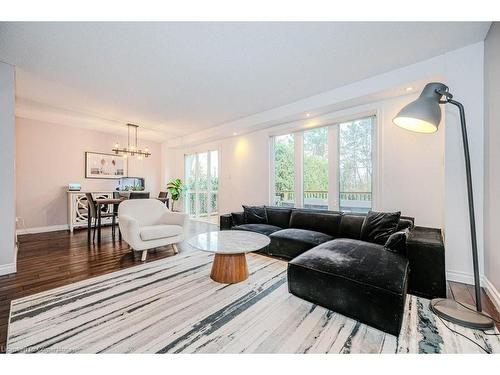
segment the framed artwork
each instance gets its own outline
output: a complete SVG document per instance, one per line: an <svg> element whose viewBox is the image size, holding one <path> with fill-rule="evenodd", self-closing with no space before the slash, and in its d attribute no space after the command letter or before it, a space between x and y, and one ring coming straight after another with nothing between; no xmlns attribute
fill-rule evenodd
<svg viewBox="0 0 500 375"><path fill-rule="evenodd" d="M108 179L116 179L128 176L127 159L120 155L91 152L85 152L85 178Z"/></svg>

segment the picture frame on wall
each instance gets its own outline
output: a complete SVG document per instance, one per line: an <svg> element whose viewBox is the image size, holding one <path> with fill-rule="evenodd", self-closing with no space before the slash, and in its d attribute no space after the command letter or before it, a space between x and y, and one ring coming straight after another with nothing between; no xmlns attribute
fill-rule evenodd
<svg viewBox="0 0 500 375"><path fill-rule="evenodd" d="M103 153L93 152L85 152L85 178L94 179L117 179L128 176L128 166L127 159L121 155Z"/></svg>

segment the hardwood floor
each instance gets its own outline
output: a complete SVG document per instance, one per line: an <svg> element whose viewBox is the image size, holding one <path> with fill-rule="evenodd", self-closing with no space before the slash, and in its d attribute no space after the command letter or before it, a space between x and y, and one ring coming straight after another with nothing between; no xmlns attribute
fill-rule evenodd
<svg viewBox="0 0 500 375"><path fill-rule="evenodd" d="M6 343L8 319L11 300L72 283L121 269L140 264L140 254L133 254L124 241L112 240L110 227L103 229L101 246L87 244L86 230L78 230L71 234L67 231L24 235L19 237L19 245L17 269L17 273L12 275L0 276L0 351L4 352ZM472 286L458 283L449 283L448 290L449 296L461 302L474 304L474 290ZM216 225L198 222L190 222L187 229L188 233L187 238L195 234L211 230L216 230ZM164 247L148 253L147 263L153 261L175 255L171 247ZM488 297L483 291L483 310L499 321L500 315ZM179 252L193 251L188 244L184 242L179 245Z"/></svg>

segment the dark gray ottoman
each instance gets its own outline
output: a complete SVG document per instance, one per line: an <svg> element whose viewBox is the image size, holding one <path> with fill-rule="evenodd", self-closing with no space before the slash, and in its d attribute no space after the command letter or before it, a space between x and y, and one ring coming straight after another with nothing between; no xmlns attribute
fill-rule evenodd
<svg viewBox="0 0 500 375"><path fill-rule="evenodd" d="M306 252L290 261L288 265L288 285L290 293L316 304L394 335L399 335L403 317L408 279L408 260L403 256L386 250L383 246L362 241L349 239L338 239L321 244Z"/></svg>

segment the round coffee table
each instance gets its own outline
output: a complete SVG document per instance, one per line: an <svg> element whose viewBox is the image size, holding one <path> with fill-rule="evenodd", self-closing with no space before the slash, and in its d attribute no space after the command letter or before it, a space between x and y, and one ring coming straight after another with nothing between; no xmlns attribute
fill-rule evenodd
<svg viewBox="0 0 500 375"><path fill-rule="evenodd" d="M233 230L210 232L200 234L190 239L188 244L200 250L214 253L215 254L210 277L217 282L230 284L241 282L248 278L249 274L245 254L254 251L262 249L270 243L270 239L264 235L252 232Z"/></svg>

